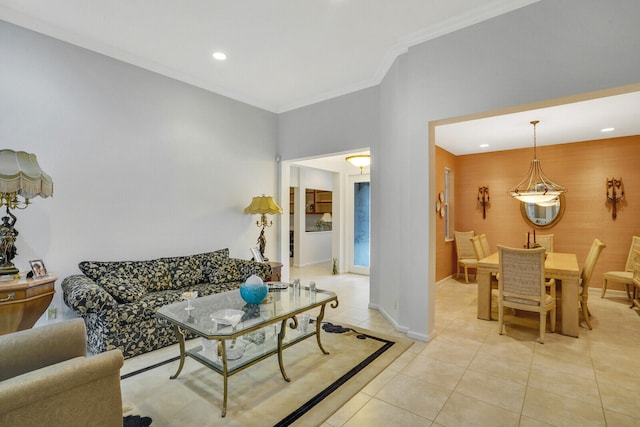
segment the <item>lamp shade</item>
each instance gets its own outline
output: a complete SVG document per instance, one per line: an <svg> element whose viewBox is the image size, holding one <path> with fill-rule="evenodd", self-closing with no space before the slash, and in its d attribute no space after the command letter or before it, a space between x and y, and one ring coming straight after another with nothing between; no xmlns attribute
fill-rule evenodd
<svg viewBox="0 0 640 427"><path fill-rule="evenodd" d="M249 206L244 209L244 214L282 214L283 210L275 201L272 196L267 196L263 195L261 196L253 197L252 201Z"/></svg>
<svg viewBox="0 0 640 427"><path fill-rule="evenodd" d="M53 183L51 177L42 170L39 165L35 154L31 154L23 151L16 151L9 149L2 149L0 152L0 193L15 193L25 198L32 198L38 196L45 198L53 195Z"/></svg>
<svg viewBox="0 0 640 427"><path fill-rule="evenodd" d="M511 196L525 203L542 203L549 202L559 197L562 193L567 192L565 188L555 183L545 176L541 169L539 159L532 159L529 171L526 177L515 187L508 192Z"/></svg>
<svg viewBox="0 0 640 427"><path fill-rule="evenodd" d="M355 166L361 168L361 169L365 167L370 165L370 155L368 154L360 154L358 155L354 155L346 157L346 160Z"/></svg>
<svg viewBox="0 0 640 427"><path fill-rule="evenodd" d="M329 212L323 214L320 220L323 222L327 223L331 223L332 222L332 218L331 213L327 213Z"/></svg>

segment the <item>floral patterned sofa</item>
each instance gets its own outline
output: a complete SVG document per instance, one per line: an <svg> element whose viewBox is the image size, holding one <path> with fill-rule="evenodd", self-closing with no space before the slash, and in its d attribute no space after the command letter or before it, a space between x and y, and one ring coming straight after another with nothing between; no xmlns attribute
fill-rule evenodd
<svg viewBox="0 0 640 427"><path fill-rule="evenodd" d="M268 264L229 257L228 248L217 251L193 255L142 261L125 261L105 262L83 261L78 266L83 274L73 275L64 279L61 285L65 304L84 319L87 329L88 351L95 354L117 348L121 349L125 358L130 357L170 345L177 341L172 328L158 319L155 314L161 306L179 301L184 291L198 291L199 297L238 288L250 275L255 274L266 280L271 274L271 268Z"/></svg>

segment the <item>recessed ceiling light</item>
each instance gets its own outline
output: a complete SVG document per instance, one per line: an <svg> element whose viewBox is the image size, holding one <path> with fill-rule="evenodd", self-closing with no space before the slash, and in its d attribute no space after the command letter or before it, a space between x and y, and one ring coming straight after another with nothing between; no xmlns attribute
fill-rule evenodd
<svg viewBox="0 0 640 427"><path fill-rule="evenodd" d="M609 128L605 128L601 129L601 132L611 132L615 130L615 128L611 127L607 127Z"/></svg>
<svg viewBox="0 0 640 427"><path fill-rule="evenodd" d="M481 148L485 148L489 147L489 144L488 144L484 143L486 144L481 144L480 146Z"/></svg>
<svg viewBox="0 0 640 427"><path fill-rule="evenodd" d="M212 56L213 56L213 58L217 60L222 61L226 60L227 58L226 54L225 54L221 52L214 52Z"/></svg>

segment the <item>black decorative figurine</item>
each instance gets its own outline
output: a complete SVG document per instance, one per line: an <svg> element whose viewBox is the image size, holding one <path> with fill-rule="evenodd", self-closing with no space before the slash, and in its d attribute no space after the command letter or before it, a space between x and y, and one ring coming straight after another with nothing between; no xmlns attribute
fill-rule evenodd
<svg viewBox="0 0 640 427"><path fill-rule="evenodd" d="M0 268L0 275L18 275L19 271L13 264L11 261L17 254L15 243L19 233L14 227L17 220L15 216L10 211L8 207L6 209L7 216L2 217L2 224L0 224L0 257L1 261Z"/></svg>

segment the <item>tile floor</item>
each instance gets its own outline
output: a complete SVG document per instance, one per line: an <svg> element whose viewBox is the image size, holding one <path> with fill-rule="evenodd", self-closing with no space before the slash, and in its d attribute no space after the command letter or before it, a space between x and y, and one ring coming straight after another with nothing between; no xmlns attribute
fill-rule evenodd
<svg viewBox="0 0 640 427"><path fill-rule="evenodd" d="M607 291L606 299L600 299L600 289L591 289L589 303L594 330L580 329L580 339L548 333L544 345L536 343L537 330L514 326L509 327L507 335L499 336L496 323L476 319L476 285L449 279L436 286L436 322L437 336L429 343L416 342L413 346L324 423L322 427L355 426L581 426L640 426L640 405L636 397L640 394L640 311L629 309L625 292ZM300 277L304 285L313 279L320 287L338 292L340 305L336 310L328 310L324 319L336 323L344 323L393 334L397 333L378 311L368 309L368 277L350 274L330 276L330 266L320 265L301 269L291 268L291 277Z"/></svg>

